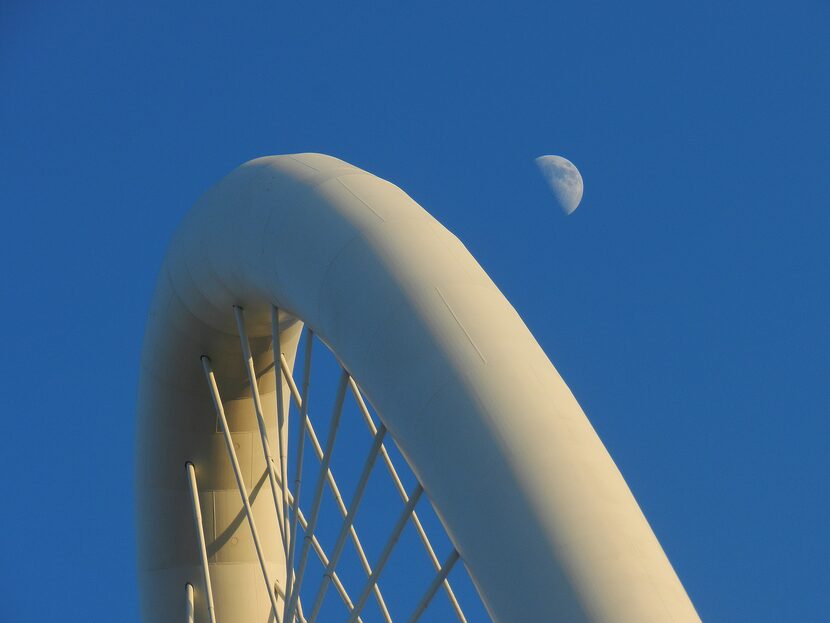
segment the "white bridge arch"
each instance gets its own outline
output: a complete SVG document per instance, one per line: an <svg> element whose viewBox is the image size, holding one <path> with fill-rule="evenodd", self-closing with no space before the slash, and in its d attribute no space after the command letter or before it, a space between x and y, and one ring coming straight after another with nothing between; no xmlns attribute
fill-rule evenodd
<svg viewBox="0 0 830 623"><path fill-rule="evenodd" d="M286 445L275 412L287 413L292 387L274 374L274 341L292 370L302 323L326 344L358 384L399 447L431 502L493 619L501 623L527 622L682 623L700 620L626 484L579 405L517 313L460 241L396 186L340 160L317 153L259 158L239 167L206 194L188 214L172 243L158 282L143 349L138 415L137 470L137 520L142 612L146 621L182 621L185 599L194 606L196 621L280 621L286 608L282 595L291 590L286 557L296 565L302 556L298 540L293 554L280 534L291 531L292 512L280 504L287 460L276 456ZM242 489L261 488L251 505L266 577L278 588L268 591L254 541L227 536L246 519L228 449L238 465ZM246 326L258 391L252 392L243 362ZM205 382L207 370L226 415L227 439ZM195 536L190 484L195 485L205 557ZM253 395L260 396L266 434L261 435ZM270 471L260 443L269 439L274 468ZM278 308L276 339L272 340L272 305ZM209 587L216 607L208 613Z"/></svg>

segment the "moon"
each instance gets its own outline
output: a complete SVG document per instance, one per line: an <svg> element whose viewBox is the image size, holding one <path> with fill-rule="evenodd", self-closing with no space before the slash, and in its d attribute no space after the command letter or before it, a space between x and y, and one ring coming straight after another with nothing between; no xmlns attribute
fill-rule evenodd
<svg viewBox="0 0 830 623"><path fill-rule="evenodd" d="M569 216L578 206L583 195L583 182L581 174L574 164L561 156L553 155L544 155L534 159L545 179L549 185L561 209Z"/></svg>

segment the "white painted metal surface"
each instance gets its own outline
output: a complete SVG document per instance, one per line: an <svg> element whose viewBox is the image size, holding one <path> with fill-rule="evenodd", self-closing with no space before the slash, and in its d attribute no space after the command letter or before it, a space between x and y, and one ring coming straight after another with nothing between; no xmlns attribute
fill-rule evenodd
<svg viewBox="0 0 830 623"><path fill-rule="evenodd" d="M188 583L185 588L185 617L186 623L195 623L195 604L194 606L195 599L193 586Z"/></svg>
<svg viewBox="0 0 830 623"><path fill-rule="evenodd" d="M197 540L204 584L205 603L210 623L216 623L214 602L212 592L212 585L210 577L210 568L208 557L197 481L193 464L187 461L186 466L186 473L190 494L190 498L193 509L193 515L195 527L194 532ZM191 583L186 584L187 611L188 618L192 620L195 615L194 606L194 591Z"/></svg>
<svg viewBox="0 0 830 623"><path fill-rule="evenodd" d="M267 621L272 607L204 380L199 357L211 357L245 487L267 489L267 470L232 306L243 306L264 413L276 414L275 375L262 373L275 363L270 334L272 305L279 307L280 347L291 370L302 320L332 349L381 417L431 500L494 619L500 622L684 623L700 620L625 482L572 395L521 319L464 246L399 188L340 160L316 154L261 158L243 165L210 190L189 213L172 243L160 275L144 345L138 410L137 485L139 568L144 621L181 621L181 588L190 581L199 596L201 571L183 464L196 464L218 622ZM255 524L276 528L260 531L266 572L284 596L286 550L276 527L280 521L270 495L257 495L250 505ZM281 433L273 417L266 430L272 446ZM203 600L196 599L196 621L208 619ZM281 394L285 414L291 391L284 377Z"/></svg>
<svg viewBox="0 0 830 623"><path fill-rule="evenodd" d="M237 488L254 545L266 589L266 593L271 603L274 617L278 617L279 609L276 597L275 586L270 577L269 572L250 501L250 495L246 486L235 448L214 374L208 356L202 356L202 362L224 438L233 473L237 484ZM266 471L271 467L266 463ZM188 464L191 468L193 464Z"/></svg>

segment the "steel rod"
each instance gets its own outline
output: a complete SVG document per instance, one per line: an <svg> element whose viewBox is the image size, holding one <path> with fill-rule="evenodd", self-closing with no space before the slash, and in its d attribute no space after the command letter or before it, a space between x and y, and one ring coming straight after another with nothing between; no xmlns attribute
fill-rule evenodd
<svg viewBox="0 0 830 623"><path fill-rule="evenodd" d="M332 574L332 581L349 613L353 607L353 603L336 572ZM323 567L325 567L329 564L329 560L317 537L312 534L312 545ZM308 524L301 507L298 511L298 521L301 528L305 531ZM289 506L293 508L294 499L289 490L287 493ZM285 599L285 595L281 588L277 587L277 591L278 595ZM300 613L301 599L298 603L298 613ZM358 617L358 623L363 623Z"/></svg>
<svg viewBox="0 0 830 623"><path fill-rule="evenodd" d="M280 465L282 500L283 504L280 519L282 527L284 553L287 561L288 553L288 544L287 521L288 515L287 464L285 436L288 428L283 392L283 384L281 338L281 333L279 327L279 312L278 307L271 305L272 348L274 355L274 365L278 435L278 446Z"/></svg>
<svg viewBox="0 0 830 623"><path fill-rule="evenodd" d="M198 488L194 467L192 463L186 462L186 474L188 482L192 506L192 510L194 518L203 573L208 612L210 623L216 623L216 620L208 560Z"/></svg>
<svg viewBox="0 0 830 623"><path fill-rule="evenodd" d="M436 571L441 571L441 565L417 513L412 512L412 522L429 557ZM381 446L380 453L396 488L405 505L408 501L408 496L400 477L385 446ZM350 388L357 402L368 429L372 435L376 435L377 429L367 407L357 383L350 376L349 380ZM448 579L445 579L442 584L455 613L461 623L467 623L466 618Z"/></svg>
<svg viewBox="0 0 830 623"><path fill-rule="evenodd" d="M302 604L302 602L298 597L297 606L297 610L296 614L298 619L299 619L299 623L307 623L307 621L304 615Z"/></svg>
<svg viewBox="0 0 830 623"><path fill-rule="evenodd" d="M440 567L438 572L428 588L422 599L409 619L407 623L416 623L427 608L440 586L446 579L455 564L459 558L459 553L454 548L449 556Z"/></svg>
<svg viewBox="0 0 830 623"><path fill-rule="evenodd" d="M269 597L274 611L274 617L278 619L279 613L274 586L268 573L263 551L255 523L254 518L247 491L234 447L232 438L225 414L215 377L208 357L202 356L202 363L210 388L215 408L221 423L226 446L231 462L240 496L247 516L249 528L252 536Z"/></svg>
<svg viewBox="0 0 830 623"><path fill-rule="evenodd" d="M250 344L245 327L244 312L243 307L233 306L245 365L250 387L259 429L262 448L275 508L281 538L284 544L286 537L283 524L280 518L282 508L275 470L275 461L272 455L268 438L267 427L264 418L262 406Z"/></svg>
<svg viewBox="0 0 830 623"><path fill-rule="evenodd" d="M297 514L301 498L301 490L303 466L305 433L308 407L308 393L310 381L311 361L314 334L310 327L307 327L304 360L304 369L302 399L300 410L295 478L294 497L296 501L292 515L291 526L291 532L288 559L286 563L287 569L293 569L296 549L296 544L298 529L298 519ZM290 573L288 579L286 593L291 596L293 589L293 579ZM288 602L285 602L282 619L283 623L288 623Z"/></svg>
<svg viewBox="0 0 830 623"><path fill-rule="evenodd" d="M303 613L302 604L302 600L300 599L297 604L297 617L301 623L307 623ZM284 591L277 585L275 588L278 597L281 597L285 601L286 597ZM276 622L279 623L279 621Z"/></svg>
<svg viewBox="0 0 830 623"><path fill-rule="evenodd" d="M194 588L189 582L185 586L185 595L186 603L185 607L186 619L186 623L194 623L195 619Z"/></svg>
<svg viewBox="0 0 830 623"><path fill-rule="evenodd" d="M354 608L353 603L337 573L333 571L332 576L332 581L344 604L349 612ZM312 536L312 544L319 559L324 567L328 567L329 560L319 541L316 536ZM298 510L298 515L300 526L305 530L307 526L307 522L301 508ZM363 623L358 617L358 623ZM289 501L293 505L293 498Z"/></svg>
<svg viewBox="0 0 830 623"><path fill-rule="evenodd" d="M368 456L363 467L358 484L340 531L329 563L325 570L309 619L310 623L314 623L321 607L332 574L335 570L341 556L347 535L352 526L370 475L386 432L385 426L381 425L376 435ZM369 577L374 576L374 570Z"/></svg>
<svg viewBox="0 0 830 623"><path fill-rule="evenodd" d="M372 587L376 583L388 560L400 536L423 492L423 488L419 482L414 491L409 497L409 501L404 509L377 562L374 566L374 570L367 583L347 622L348 623L353 623L364 607Z"/></svg>
<svg viewBox="0 0 830 623"><path fill-rule="evenodd" d="M288 611L288 617L283 620L291 621L296 603L305 573L309 551L317 524L324 487L331 460L332 453L342 413L349 375L344 368L341 373L335 403L331 418L325 451L321 461L320 472L316 483L310 519L305 530L304 542L296 576L290 596Z"/></svg>
<svg viewBox="0 0 830 623"><path fill-rule="evenodd" d="M371 575L372 569L358 535L354 526L350 526L349 535L355 547L361 565L367 578ZM342 517L346 517L348 510L332 473L329 469L326 475L329 486ZM295 404L300 408L302 399L292 376L286 359L282 356L281 361L283 371ZM314 447L317 457L322 461L323 451L310 418L306 416L306 427L310 441ZM393 623L379 585L375 585L373 591L385 623Z"/></svg>

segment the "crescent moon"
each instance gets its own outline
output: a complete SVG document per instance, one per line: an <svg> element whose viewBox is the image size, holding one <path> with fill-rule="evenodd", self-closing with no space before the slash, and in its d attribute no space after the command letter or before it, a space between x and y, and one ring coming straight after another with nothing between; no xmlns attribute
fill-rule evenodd
<svg viewBox="0 0 830 623"><path fill-rule="evenodd" d="M535 159L536 164L553 192L558 204L565 213L569 215L577 208L583 195L583 179L577 167L570 161L560 156L552 155L544 155Z"/></svg>

